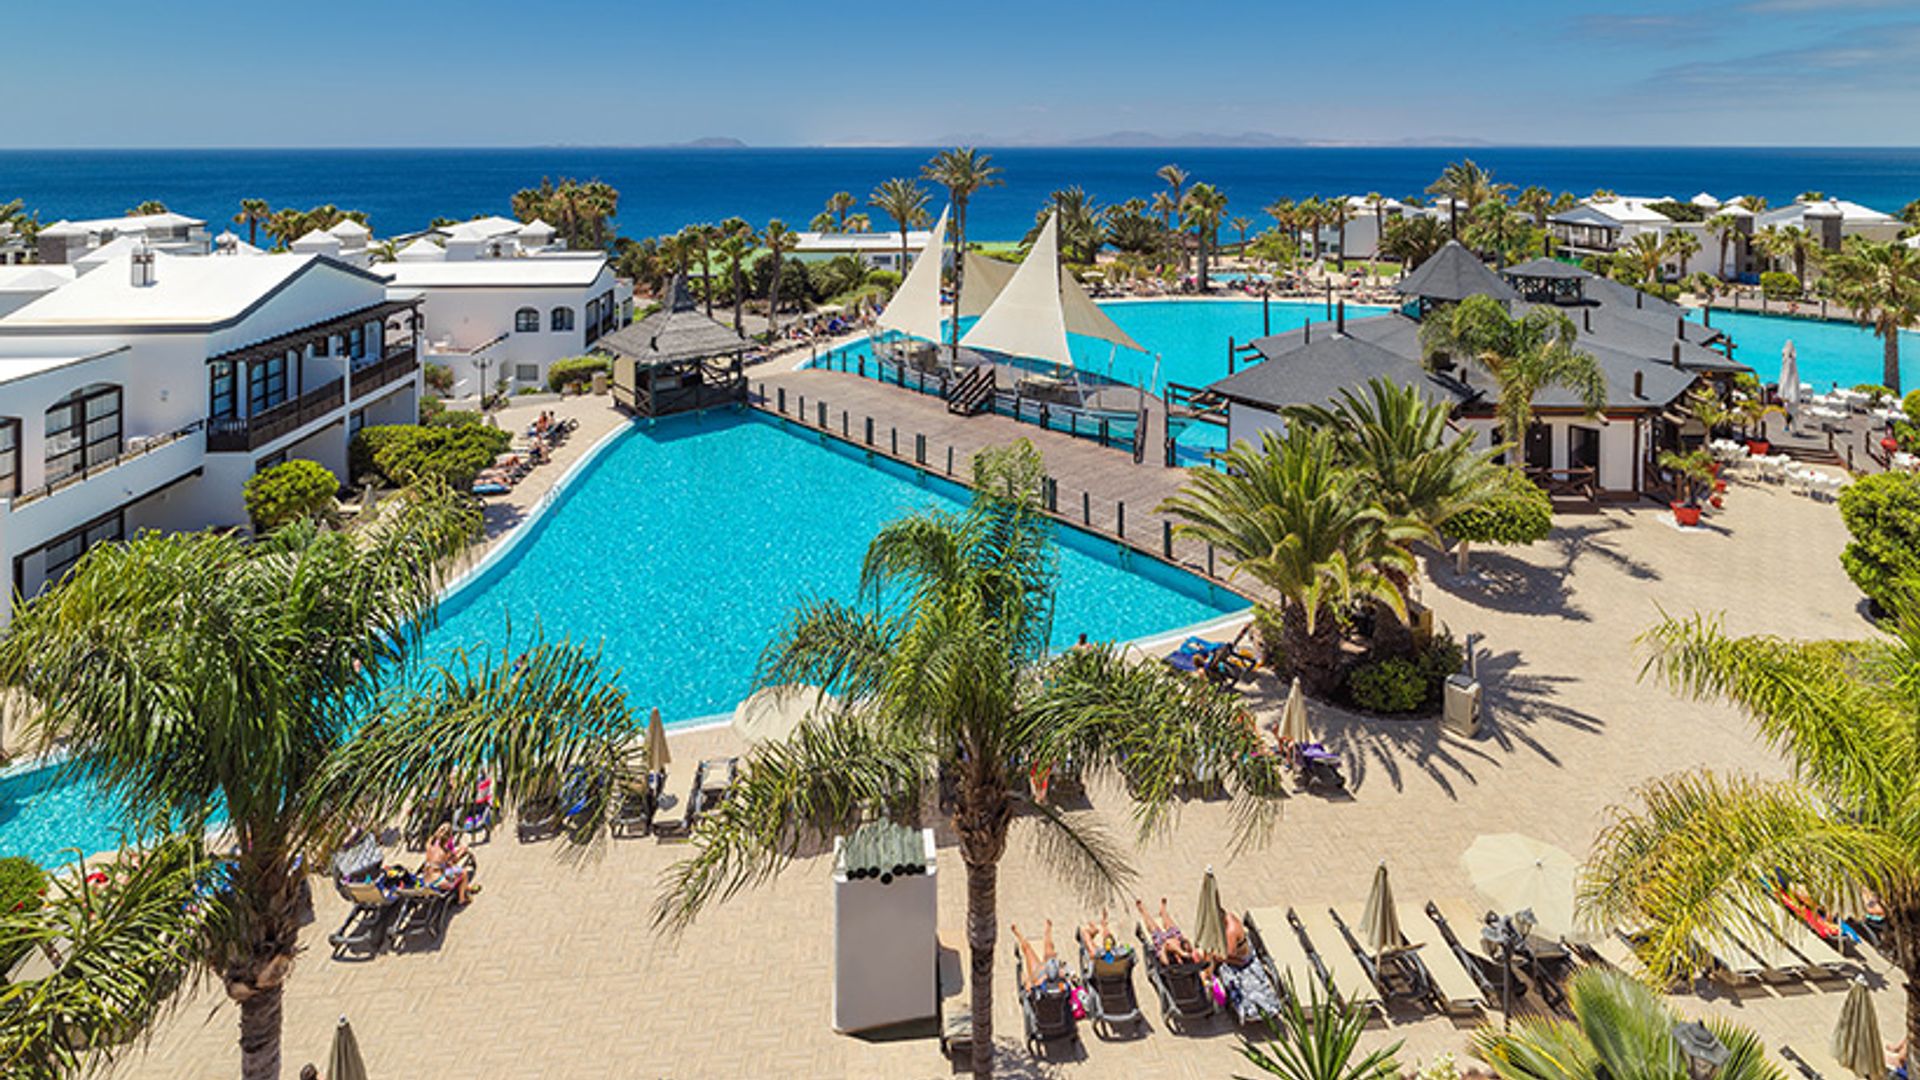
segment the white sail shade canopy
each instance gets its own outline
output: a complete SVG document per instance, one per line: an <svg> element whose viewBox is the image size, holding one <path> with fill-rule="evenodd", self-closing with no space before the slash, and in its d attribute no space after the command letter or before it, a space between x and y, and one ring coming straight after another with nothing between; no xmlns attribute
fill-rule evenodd
<svg viewBox="0 0 1920 1080"><path fill-rule="evenodd" d="M900 286L877 320L879 328L898 332L907 336L935 342L943 337L943 318L940 301L942 266L942 250L949 213L943 209L927 243L912 264Z"/></svg>

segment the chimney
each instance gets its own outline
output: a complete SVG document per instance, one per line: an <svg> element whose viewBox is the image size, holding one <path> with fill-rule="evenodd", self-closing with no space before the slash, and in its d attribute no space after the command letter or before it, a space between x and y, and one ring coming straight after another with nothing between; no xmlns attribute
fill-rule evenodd
<svg viewBox="0 0 1920 1080"><path fill-rule="evenodd" d="M1344 298L1338 302L1336 313L1336 334L1345 335L1344 310Z"/></svg>
<svg viewBox="0 0 1920 1080"><path fill-rule="evenodd" d="M1672 346L1672 365L1676 368L1681 368L1681 342L1675 341Z"/></svg>
<svg viewBox="0 0 1920 1080"><path fill-rule="evenodd" d="M130 258L131 284L137 288L149 287L156 282L155 254L143 241L135 250Z"/></svg>
<svg viewBox="0 0 1920 1080"><path fill-rule="evenodd" d="M1582 308L1583 320L1583 332L1591 334L1592 330L1591 323L1591 308Z"/></svg>
<svg viewBox="0 0 1920 1080"><path fill-rule="evenodd" d="M1676 317L1676 337L1683 340L1686 336L1685 324L1686 326L1684 315Z"/></svg>
<svg viewBox="0 0 1920 1080"><path fill-rule="evenodd" d="M1643 387L1644 373L1640 371L1635 371L1633 378L1633 393L1636 399L1642 399L1645 397Z"/></svg>
<svg viewBox="0 0 1920 1080"><path fill-rule="evenodd" d="M1635 291L1636 310L1643 309L1644 292L1636 288Z"/></svg>

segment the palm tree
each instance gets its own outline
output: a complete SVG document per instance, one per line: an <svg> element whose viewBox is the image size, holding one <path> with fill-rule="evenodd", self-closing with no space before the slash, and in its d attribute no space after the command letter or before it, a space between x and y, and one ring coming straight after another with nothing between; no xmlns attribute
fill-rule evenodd
<svg viewBox="0 0 1920 1080"><path fill-rule="evenodd" d="M1526 219L1503 201L1495 199L1483 202L1468 213L1470 223L1465 238L1468 246L1493 257L1497 266L1503 267L1530 248L1533 232Z"/></svg>
<svg viewBox="0 0 1920 1080"><path fill-rule="evenodd" d="M900 237L900 270L903 275L907 270L909 262L909 229L926 224L929 219L927 208L929 196L913 179L893 178L883 182L870 193L869 200L874 207L886 214L894 221Z"/></svg>
<svg viewBox="0 0 1920 1080"><path fill-rule="evenodd" d="M813 218L811 225L815 231L828 232L846 232L849 214L857 207L858 201L852 193L847 191L840 191L829 196L822 211Z"/></svg>
<svg viewBox="0 0 1920 1080"><path fill-rule="evenodd" d="M862 567L862 596L874 603L804 602L763 656L759 683L819 685L852 704L754 752L725 802L695 829L692 853L672 867L654 908L657 923L684 928L705 906L779 874L800 852L819 850L830 837L878 817L918 826L931 811L927 796L945 780L952 800L947 812L966 872L974 1076L991 1076L998 866L1014 826L1031 833L1054 865L1092 893L1109 892L1131 877L1114 842L1085 819L1028 795L1027 779L1072 762L1082 771L1123 777L1140 804L1135 815L1143 830L1160 826L1177 787L1203 769L1219 771L1240 796L1249 831L1269 825L1283 791L1274 757L1250 753L1259 738L1232 697L1152 665L1130 664L1106 644L1048 656L1055 574L1050 524L1037 505L1045 463L1025 442L975 459L976 498L964 514L923 511L882 527Z"/></svg>
<svg viewBox="0 0 1920 1080"><path fill-rule="evenodd" d="M1718 262L1718 272L1721 279L1727 279L1727 256L1729 247L1733 238L1739 231L1739 217L1725 212L1712 215L1704 223L1705 230L1717 240L1719 249Z"/></svg>
<svg viewBox="0 0 1920 1080"><path fill-rule="evenodd" d="M620 744L640 731L619 693L601 681L593 654L560 645L422 673L413 656L433 618L442 572L477 532L478 515L462 501L410 492L384 515L349 535L298 522L249 544L227 533L149 534L90 550L61 583L20 607L0 647L0 680L32 705L31 730L39 744L67 747L66 772L113 793L129 822L179 823L180 842L199 848L211 816L224 812L233 854L189 882L195 902L171 905L176 923L159 927L167 956L150 955L131 973L70 960L32 988L37 1007L0 1010L0 1072L45 1075L75 1046L108 1047L137 1032L197 966L219 980L239 1008L241 1075L250 1080L279 1076L283 987L296 955L304 883L353 826L392 819L417 798L472 791L482 775L515 792L576 765L591 789L580 828L597 831L619 764ZM137 913L109 904L79 940L122 941ZM36 1024L51 1007L90 998L71 1026Z"/></svg>
<svg viewBox="0 0 1920 1080"><path fill-rule="evenodd" d="M168 212L168 208L162 201L154 199L148 199L137 204L126 212L126 216L132 217L159 214Z"/></svg>
<svg viewBox="0 0 1920 1080"><path fill-rule="evenodd" d="M1734 201L1750 212L1757 215L1767 210L1769 206L1769 202L1765 197L1756 195L1745 195L1739 197Z"/></svg>
<svg viewBox="0 0 1920 1080"><path fill-rule="evenodd" d="M1274 220L1277 228L1285 233L1287 242L1292 248L1290 262L1297 258L1299 250L1298 221L1299 208L1295 200L1288 198L1279 198L1263 207L1262 211Z"/></svg>
<svg viewBox="0 0 1920 1080"><path fill-rule="evenodd" d="M1673 263L1677 277L1684 277L1687 272L1686 268L1688 263L1701 249L1700 239L1689 230L1675 229L1666 233L1662 239L1662 248L1665 258Z"/></svg>
<svg viewBox="0 0 1920 1080"><path fill-rule="evenodd" d="M1655 992L1627 975L1604 968L1585 968L1572 977L1566 991L1573 1018L1528 1016L1517 1020L1510 1032L1486 1025L1474 1036L1474 1051L1503 1080L1587 1080L1635 1077L1688 1077L1689 1063L1674 1031L1679 1018ZM1785 1073L1767 1058L1764 1042L1752 1032L1718 1017L1704 1023L1731 1055L1714 1072L1715 1080L1785 1080Z"/></svg>
<svg viewBox="0 0 1920 1080"><path fill-rule="evenodd" d="M1435 218L1422 215L1405 217L1389 222L1382 243L1382 253L1397 260L1407 269L1417 267L1440 250L1447 240Z"/></svg>
<svg viewBox="0 0 1920 1080"><path fill-rule="evenodd" d="M1561 311L1535 306L1520 318L1511 317L1499 300L1476 294L1445 310L1430 313L1421 326L1422 352L1429 362L1441 355L1473 363L1491 375L1498 385L1497 415L1505 444L1519 447L1532 423L1534 396L1549 386L1567 387L1583 402L1588 416L1597 416L1606 404L1606 382L1593 356L1576 348L1577 328Z"/></svg>
<svg viewBox="0 0 1920 1080"><path fill-rule="evenodd" d="M1534 184L1522 190L1514 199L1514 207L1532 217L1535 228L1545 231L1549 214L1553 211L1554 197L1548 189Z"/></svg>
<svg viewBox="0 0 1920 1080"><path fill-rule="evenodd" d="M1051 192L1046 204L1036 212L1034 225L1023 238L1023 243L1030 245L1035 241L1050 215L1056 219L1062 258L1067 261L1089 264L1096 261L1100 247L1106 242L1109 215L1107 209L1099 206L1081 186L1076 185Z"/></svg>
<svg viewBox="0 0 1920 1080"><path fill-rule="evenodd" d="M1363 201L1373 214L1375 222L1375 229L1373 250L1369 258L1370 267L1377 263L1385 236L1385 214L1387 198L1377 191L1370 191L1364 197Z"/></svg>
<svg viewBox="0 0 1920 1080"><path fill-rule="evenodd" d="M307 212L291 208L283 208L274 212L265 224L263 230L269 239L274 241L275 250L285 250L293 241L311 230L310 219Z"/></svg>
<svg viewBox="0 0 1920 1080"><path fill-rule="evenodd" d="M1168 205L1172 208L1172 212L1177 213L1184 200L1185 187L1190 175L1177 165L1170 164L1160 167L1156 172L1157 177L1169 186ZM1163 221L1171 227L1172 221L1170 213Z"/></svg>
<svg viewBox="0 0 1920 1080"><path fill-rule="evenodd" d="M1822 250L1817 239L1800 225L1768 226L1755 237L1762 251L1771 258L1790 261L1800 289L1805 292L1809 265L1817 260Z"/></svg>
<svg viewBox="0 0 1920 1080"><path fill-rule="evenodd" d="M922 168L922 178L945 187L948 191L953 223L953 267L955 296L963 280L967 210L972 196L980 189L1001 185L1001 169L992 165L990 156L969 146L940 152ZM950 348L953 356L957 358L960 320L952 319L949 326Z"/></svg>
<svg viewBox="0 0 1920 1080"><path fill-rule="evenodd" d="M704 293L705 315L712 318L713 300L711 253L714 245L721 235L718 227L708 223L686 225L682 232L689 240L692 251L697 253L701 271L702 289Z"/></svg>
<svg viewBox="0 0 1920 1080"><path fill-rule="evenodd" d="M778 312L779 308L781 279L786 255L795 249L798 236L779 219L771 219L762 232L762 239L768 250L767 258L771 258L768 289L770 338L777 339L779 332Z"/></svg>
<svg viewBox="0 0 1920 1080"><path fill-rule="evenodd" d="M1426 188L1427 193L1447 197L1449 205L1450 234L1457 237L1458 206L1464 202L1468 212L1487 199L1503 197L1512 185L1494 183L1491 172L1482 168L1469 158L1446 165L1440 176Z"/></svg>
<svg viewBox="0 0 1920 1080"><path fill-rule="evenodd" d="M1401 1074L1397 1056L1402 1042L1374 1050L1356 1061L1359 1043L1368 1025L1368 1013L1339 998L1323 998L1318 979L1309 979L1309 996L1303 1001L1289 975L1282 998L1282 1011L1277 1021L1269 1017L1270 1040L1265 1049L1243 1036L1239 1052L1255 1068L1284 1080L1393 1080Z"/></svg>
<svg viewBox="0 0 1920 1080"><path fill-rule="evenodd" d="M1209 284L1208 278L1209 256L1217 240L1217 232L1223 219L1228 202L1227 195L1208 183L1195 183L1186 193L1182 209L1182 226L1192 230L1197 240L1198 265L1197 282L1201 292L1207 291Z"/></svg>
<svg viewBox="0 0 1920 1080"><path fill-rule="evenodd" d="M258 226L271 219L271 210L267 200L258 198L246 198L241 200L239 212L232 219L234 224L245 226L248 230L248 243L256 246Z"/></svg>
<svg viewBox="0 0 1920 1080"><path fill-rule="evenodd" d="M1717 617L1667 618L1642 636L1652 655L1646 668L1686 698L1728 701L1748 716L1791 766L1781 779L1688 772L1655 781L1639 791L1640 809L1620 809L1598 840L1581 878L1580 900L1593 925L1632 925L1648 932L1642 956L1652 978L1681 977L1698 962L1694 942L1750 925L1755 912L1786 916L1777 890L1788 887L1833 912L1859 911L1862 889L1876 893L1887 915L1880 949L1903 971L1907 995L1905 1030L1909 1046L1920 1045L1920 837L1911 808L1920 802L1920 734L1912 720L1920 708L1920 614L1909 600L1897 603L1886 633L1865 640L1796 642L1769 636L1730 637Z"/></svg>
<svg viewBox="0 0 1920 1080"><path fill-rule="evenodd" d="M1883 384L1897 395L1901 392L1900 339L1902 329L1920 320L1920 250L1898 242L1875 243L1860 237L1849 237L1841 251L1829 258L1825 276L1836 297L1853 309L1863 321L1869 323L1883 344Z"/></svg>
<svg viewBox="0 0 1920 1080"><path fill-rule="evenodd" d="M1227 224L1235 231L1237 238L1237 248L1244 253L1247 240L1247 234L1254 224L1254 219L1241 215L1233 217Z"/></svg>
<svg viewBox="0 0 1920 1080"><path fill-rule="evenodd" d="M721 222L720 252L727 260L733 308L733 324L736 334L744 335L743 306L745 295L745 267L747 259L757 249L759 237L751 225L743 219L735 217Z"/></svg>
<svg viewBox="0 0 1920 1080"><path fill-rule="evenodd" d="M1215 456L1216 468L1191 468L1185 485L1159 508L1181 519L1174 532L1214 545L1234 558L1233 574L1245 574L1279 595L1284 661L1309 692L1323 697L1337 688L1339 676L1339 612L1359 600L1377 601L1405 621L1405 597L1396 581L1411 580L1417 567L1406 548L1413 540L1433 538L1432 531L1415 520L1391 515L1363 496L1363 477L1344 463L1332 433L1300 425L1282 436L1268 429L1258 449L1244 441Z"/></svg>
<svg viewBox="0 0 1920 1080"><path fill-rule="evenodd" d="M1630 242L1619 249L1618 256L1636 271L1638 283L1657 284L1662 278L1667 252L1660 235L1649 232L1642 232L1633 236Z"/></svg>
<svg viewBox="0 0 1920 1080"><path fill-rule="evenodd" d="M1350 200L1345 195L1327 200L1323 205L1323 219L1327 227L1337 230L1336 257L1344 272L1346 260L1346 225L1356 217L1356 211Z"/></svg>
<svg viewBox="0 0 1920 1080"><path fill-rule="evenodd" d="M1309 239L1309 262L1317 267L1320 262L1323 248L1320 239L1320 229L1324 213L1322 202L1318 196L1311 196L1294 204L1293 215L1293 222L1297 235L1303 231Z"/></svg>

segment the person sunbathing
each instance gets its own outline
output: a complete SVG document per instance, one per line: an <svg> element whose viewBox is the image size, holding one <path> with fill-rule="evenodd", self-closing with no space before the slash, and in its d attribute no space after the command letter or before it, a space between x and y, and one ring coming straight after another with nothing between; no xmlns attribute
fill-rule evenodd
<svg viewBox="0 0 1920 1080"><path fill-rule="evenodd" d="M1199 963L1201 958L1170 915L1165 897L1160 902L1158 922L1147 910L1139 899L1135 899L1136 908L1149 934L1150 945L1163 964L1169 967L1184 963Z"/></svg>
<svg viewBox="0 0 1920 1080"><path fill-rule="evenodd" d="M1022 972L1023 980L1022 990L1031 997L1067 992L1067 982L1064 969L1058 957L1053 938L1051 920L1046 920L1044 928L1042 943L1043 954L1036 954L1031 941L1023 936L1015 924L1009 925L1021 951L1024 963Z"/></svg>
<svg viewBox="0 0 1920 1080"><path fill-rule="evenodd" d="M1090 922L1076 932L1091 961L1095 975L1114 975L1123 977L1130 972L1133 961L1133 953L1130 947L1118 945L1111 931L1108 912L1103 906L1098 923Z"/></svg>
<svg viewBox="0 0 1920 1080"><path fill-rule="evenodd" d="M452 825L443 822L431 836L426 846L425 858L419 876L423 885L443 892L451 889L455 894L456 902L464 906L478 887L471 882L471 868L462 861L469 855L468 850L456 841Z"/></svg>

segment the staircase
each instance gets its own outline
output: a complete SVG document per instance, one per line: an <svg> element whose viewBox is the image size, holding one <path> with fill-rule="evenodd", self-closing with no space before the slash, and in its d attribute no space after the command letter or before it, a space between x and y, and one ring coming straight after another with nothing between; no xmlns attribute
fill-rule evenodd
<svg viewBox="0 0 1920 1080"><path fill-rule="evenodd" d="M996 368L991 364L981 364L970 369L955 383L950 387L946 398L949 411L953 415L974 416L990 409L996 386Z"/></svg>

